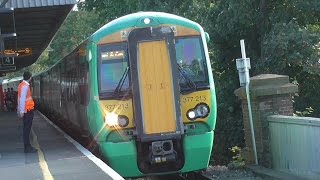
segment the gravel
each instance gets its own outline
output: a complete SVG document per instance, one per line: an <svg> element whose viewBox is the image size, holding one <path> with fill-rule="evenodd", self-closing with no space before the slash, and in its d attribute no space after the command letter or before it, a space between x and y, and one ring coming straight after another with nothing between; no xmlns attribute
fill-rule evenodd
<svg viewBox="0 0 320 180"><path fill-rule="evenodd" d="M247 169L242 169L230 170L225 166L221 166L217 165L219 166L209 166L205 173L204 174L211 178L215 180L256 180L266 180L266 178L259 177L256 175L251 171Z"/></svg>
<svg viewBox="0 0 320 180"><path fill-rule="evenodd" d="M205 172L202 173L213 180L269 180L269 178L264 177L260 177L255 174L250 170L245 168L240 169L236 169L232 170L228 169L229 168L225 166L221 166L217 165L218 166L209 166ZM178 179L174 177L176 176L172 176L173 177L169 178L171 176L160 176L158 177L149 177L134 179L137 180L170 180L174 179L176 180ZM189 178L188 180L193 180Z"/></svg>

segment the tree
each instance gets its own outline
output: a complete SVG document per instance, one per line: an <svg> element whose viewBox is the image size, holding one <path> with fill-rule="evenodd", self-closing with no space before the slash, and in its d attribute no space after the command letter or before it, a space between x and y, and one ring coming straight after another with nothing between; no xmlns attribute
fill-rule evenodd
<svg viewBox="0 0 320 180"><path fill-rule="evenodd" d="M43 62L47 66L53 65L57 60L59 60L71 52L75 48L83 41L99 28L102 24L97 22L97 14L91 12L83 11L72 11L65 21L64 23L58 31L56 35L51 44L53 51L49 52L48 60Z"/></svg>
<svg viewBox="0 0 320 180"><path fill-rule="evenodd" d="M287 0L268 1L262 0L255 1L251 0L240 1L226 0L222 1L216 0L207 13L211 15L209 21L209 31L214 43L209 45L215 52L212 57L212 62L217 85L219 109L218 113L217 130L223 135L217 134L216 140L222 142L218 145L224 146L223 141L237 142L237 137L231 137L229 134L235 131L238 135L242 136L237 127L241 118L241 114L239 101L235 97L230 96L237 87L239 82L235 63L235 59L241 57L239 43L239 39L245 39L247 53L247 57L251 57L251 76L263 73L275 73L289 75L291 81L299 84L299 97L295 97L295 109L301 111L310 106L314 107L315 111L311 115L320 117L320 109L316 110L315 107L319 107L319 101L310 101L312 97L320 95L319 87L316 79L319 79L319 74L315 74L315 67L319 58L319 44L319 28L320 10L319 1L309 0L309 1ZM232 131L227 130L224 126L231 127ZM238 142L241 143L240 138Z"/></svg>

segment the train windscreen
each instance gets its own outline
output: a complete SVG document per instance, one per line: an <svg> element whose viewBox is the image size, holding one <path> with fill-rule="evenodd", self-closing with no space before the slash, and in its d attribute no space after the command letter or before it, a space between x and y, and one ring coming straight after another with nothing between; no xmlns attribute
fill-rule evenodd
<svg viewBox="0 0 320 180"><path fill-rule="evenodd" d="M100 94L110 95L111 96L115 95L116 91L119 90L119 93L123 91L127 91L129 88L129 80L127 71L128 65L127 50L127 46L124 44L114 44L112 45L101 45L99 48L99 57L100 61L99 72L99 90ZM119 84L122 80L124 83ZM122 85L120 90L119 85Z"/></svg>
<svg viewBox="0 0 320 180"><path fill-rule="evenodd" d="M190 88L190 83L194 84L198 88L208 87L209 84L208 79L208 73L207 68L206 61L200 37L188 37L178 38L175 40L176 56L177 62L179 66L180 70L179 82L181 90ZM186 82L190 80L192 82Z"/></svg>
<svg viewBox="0 0 320 180"><path fill-rule="evenodd" d="M182 91L186 91L200 89L209 87L207 66L203 48L199 35L194 37L182 37L176 38L175 42L176 54L177 63L179 68L179 84ZM128 63L127 46L124 42L120 44L107 44L99 46L99 91L100 95L103 94L103 96L113 96L123 94L123 92L127 92L130 86L129 83Z"/></svg>

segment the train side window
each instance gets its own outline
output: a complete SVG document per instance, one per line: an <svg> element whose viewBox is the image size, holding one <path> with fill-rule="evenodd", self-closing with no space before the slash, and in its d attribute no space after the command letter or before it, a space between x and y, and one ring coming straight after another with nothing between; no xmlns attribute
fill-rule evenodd
<svg viewBox="0 0 320 180"><path fill-rule="evenodd" d="M79 83L80 102L81 105L87 105L89 101L89 97L88 80L88 63L85 61L80 64L80 68Z"/></svg>
<svg viewBox="0 0 320 180"><path fill-rule="evenodd" d="M64 62L61 62L60 65L60 75L61 73L60 77L61 75L60 79L61 77L60 82L60 87L61 101L65 101L67 100L66 97L66 77L65 66Z"/></svg>

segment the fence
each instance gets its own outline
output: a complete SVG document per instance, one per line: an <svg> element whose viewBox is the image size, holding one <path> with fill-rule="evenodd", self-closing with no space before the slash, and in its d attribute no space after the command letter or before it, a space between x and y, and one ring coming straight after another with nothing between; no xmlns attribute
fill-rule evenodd
<svg viewBox="0 0 320 180"><path fill-rule="evenodd" d="M277 115L273 115L268 117L269 127L269 131L270 145L272 157L272 169L278 170L290 173L301 176L308 177L311 179L320 179L320 118L301 117L297 117Z"/></svg>

